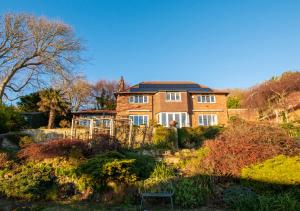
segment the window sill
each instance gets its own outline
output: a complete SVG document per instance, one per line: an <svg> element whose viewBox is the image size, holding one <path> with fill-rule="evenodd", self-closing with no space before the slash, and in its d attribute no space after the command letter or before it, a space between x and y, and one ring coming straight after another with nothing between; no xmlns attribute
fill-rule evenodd
<svg viewBox="0 0 300 211"><path fill-rule="evenodd" d="M216 102L196 102L199 104L216 104Z"/></svg>

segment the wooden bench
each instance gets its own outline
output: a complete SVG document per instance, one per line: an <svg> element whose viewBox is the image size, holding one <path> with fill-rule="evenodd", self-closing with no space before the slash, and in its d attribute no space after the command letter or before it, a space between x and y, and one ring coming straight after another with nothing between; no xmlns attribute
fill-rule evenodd
<svg viewBox="0 0 300 211"><path fill-rule="evenodd" d="M143 183L142 186L144 188L140 188L139 191L141 197L141 201L140 208L142 211L143 209L144 200L147 198L169 198L171 203L171 207L173 211L174 207L173 209L173 200L174 190L173 186L171 182L166 182L160 181L159 184L157 184L153 186L150 188L145 188Z"/></svg>

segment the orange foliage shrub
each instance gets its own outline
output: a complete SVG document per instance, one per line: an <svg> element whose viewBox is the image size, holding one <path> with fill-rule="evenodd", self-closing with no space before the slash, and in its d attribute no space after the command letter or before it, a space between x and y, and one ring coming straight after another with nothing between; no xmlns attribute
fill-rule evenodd
<svg viewBox="0 0 300 211"><path fill-rule="evenodd" d="M46 142L42 143L32 144L25 148L20 150L19 154L18 152L18 157L22 159L37 160L42 160L47 158L51 158L63 156L68 157L71 153L76 151L80 153L82 153L82 155L87 155L89 152L89 148L88 143L80 140L60 139L58 140L53 140Z"/></svg>
<svg viewBox="0 0 300 211"><path fill-rule="evenodd" d="M214 140L207 140L204 145L210 148L210 151L207 157L202 160L202 165L207 170L212 171L212 173L219 175L226 175L239 176L243 167L268 159L280 154L287 155L295 155L300 153L299 147L295 141L286 134L287 133L278 126L261 123L251 123L240 120L234 120L231 124L223 133Z"/></svg>
<svg viewBox="0 0 300 211"><path fill-rule="evenodd" d="M79 140L63 139L53 140L41 143L35 143L28 146L20 150L18 157L22 159L35 160L42 160L47 158L62 157L79 157L83 156L84 157L108 151L119 150L121 147L120 143L116 140L115 142L109 135L101 135L91 140Z"/></svg>

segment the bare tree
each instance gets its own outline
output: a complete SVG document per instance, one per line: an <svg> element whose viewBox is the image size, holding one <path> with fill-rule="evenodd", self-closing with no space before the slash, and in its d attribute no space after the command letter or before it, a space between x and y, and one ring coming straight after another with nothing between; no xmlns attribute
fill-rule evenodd
<svg viewBox="0 0 300 211"><path fill-rule="evenodd" d="M115 93L118 89L118 82L115 80L100 80L98 81L97 81L93 88L93 96L95 100L96 108L99 109L114 109L115 105L115 100L114 91Z"/></svg>
<svg viewBox="0 0 300 211"><path fill-rule="evenodd" d="M63 94L70 103L71 105L71 110L74 111L78 111L80 107L84 105L88 105L91 101L93 87L92 86L83 76L77 76L71 79L65 81L58 89L63 90Z"/></svg>
<svg viewBox="0 0 300 211"><path fill-rule="evenodd" d="M274 77L270 80L264 82L253 87L246 93L245 98L244 105L247 107L254 108L258 109L260 113L262 118L265 118L269 116L274 114L278 122L279 120L279 115L283 116L288 122L288 111L295 105L289 99L289 97L292 93L300 91L300 72L286 72L279 77ZM300 99L295 103L300 103Z"/></svg>
<svg viewBox="0 0 300 211"><path fill-rule="evenodd" d="M116 99L114 93L118 91L120 88L125 89L129 88L129 84L125 83L125 82L122 76L119 82L115 80L101 80L97 81L93 88L93 96L96 102L96 108L99 109L114 109L116 105Z"/></svg>
<svg viewBox="0 0 300 211"><path fill-rule="evenodd" d="M0 102L3 101L4 97L8 98L8 92L18 93L28 86L36 86L50 78L54 75L64 76L71 69L72 65L80 60L79 53L82 48L78 39L76 39L71 27L61 22L55 21L50 21L43 17L36 17L24 14L8 14L0 19Z"/></svg>

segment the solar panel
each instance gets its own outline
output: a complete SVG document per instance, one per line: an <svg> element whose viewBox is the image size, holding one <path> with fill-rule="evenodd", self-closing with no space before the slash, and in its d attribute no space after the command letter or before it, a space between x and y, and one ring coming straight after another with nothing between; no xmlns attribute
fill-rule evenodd
<svg viewBox="0 0 300 211"><path fill-rule="evenodd" d="M168 91L197 91L206 92L210 92L213 90L209 88L205 88L201 87L197 84L139 84L139 87L134 88L130 88L130 92L143 92Z"/></svg>

